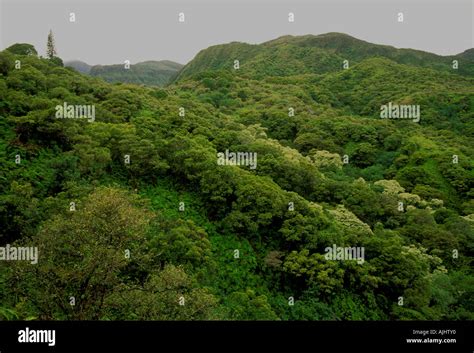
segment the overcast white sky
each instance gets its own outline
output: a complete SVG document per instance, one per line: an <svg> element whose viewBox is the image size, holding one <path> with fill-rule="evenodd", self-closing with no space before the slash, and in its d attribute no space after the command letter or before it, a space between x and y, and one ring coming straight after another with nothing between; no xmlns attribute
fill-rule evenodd
<svg viewBox="0 0 474 353"><path fill-rule="evenodd" d="M134 63L147 60L172 60L184 64L193 58L199 51L212 45L236 41L259 43L287 34L320 34L330 32L342 32L373 43L392 45L401 48L413 48L445 55L456 54L473 47L473 0L256 0L97 0L0 0L0 50L17 42L26 42L34 45L40 54L44 55L48 31L52 29L55 36L58 54L66 61L76 59L92 64L104 64L121 63L127 59ZM178 23L178 12L185 12L185 23ZM76 13L76 23L69 23L69 12ZM288 23L288 12L295 13L295 23ZM398 24L396 15L403 11L405 21Z"/></svg>

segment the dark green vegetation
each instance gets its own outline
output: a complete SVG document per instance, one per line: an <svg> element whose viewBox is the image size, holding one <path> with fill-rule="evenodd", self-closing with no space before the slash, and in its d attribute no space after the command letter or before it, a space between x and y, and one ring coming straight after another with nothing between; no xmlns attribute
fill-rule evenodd
<svg viewBox="0 0 474 353"><path fill-rule="evenodd" d="M82 73L88 74L92 76L99 77L110 83L126 83L143 84L153 86L164 86L171 82L176 76L183 65L170 61L164 60L162 61L148 61L130 65L130 69L125 69L123 64L119 65L98 65L92 66L80 61L75 61L67 62L66 66L71 67Z"/></svg>
<svg viewBox="0 0 474 353"><path fill-rule="evenodd" d="M392 320L474 319L472 259L474 241L473 226L474 82L470 55L459 55L459 71L451 69L451 59L421 52L376 46L342 35L331 34L319 37L284 37L262 45L230 44L206 49L182 70L179 80L165 89L125 84L112 85L34 56L0 52L0 225L0 245L39 246L39 264L18 261L0 262L0 316L5 319L85 319ZM382 103L420 104L421 121L378 119ZM227 150L258 152L258 168L217 165L216 153ZM365 248L365 263L325 260L325 248L333 245ZM96 120L55 118L55 105L70 104L95 104ZM342 71L342 60L350 61L350 69ZM15 59L23 62L20 71L14 68ZM240 61L240 70L232 70L235 59ZM124 155L130 155L130 164L124 164ZM76 211L70 211L70 202L75 202ZM349 164L343 164L343 156L348 155Z"/></svg>

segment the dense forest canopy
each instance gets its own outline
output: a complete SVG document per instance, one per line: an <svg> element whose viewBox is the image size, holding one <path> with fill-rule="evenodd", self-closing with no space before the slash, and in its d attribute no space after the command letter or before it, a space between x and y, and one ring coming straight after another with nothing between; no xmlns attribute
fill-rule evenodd
<svg viewBox="0 0 474 353"><path fill-rule="evenodd" d="M38 247L38 262L2 261L0 269L0 319L201 320L473 320L474 307L472 261L474 241L473 161L474 149L474 61L471 50L451 57L372 44L341 34L333 33L319 36L284 37L258 45L233 43L206 48L184 67L170 85L163 87L118 83L112 84L61 65L63 61L38 57L34 46L20 43L0 52L0 246ZM420 119L381 118L381 110L391 105L418 106ZM218 157L234 152L243 157L255 156L255 169L248 165L219 164ZM361 248L359 262L343 257L331 259L326 254L336 248ZM78 114L72 107L94 107ZM86 113L93 111L94 119L80 119Z"/></svg>

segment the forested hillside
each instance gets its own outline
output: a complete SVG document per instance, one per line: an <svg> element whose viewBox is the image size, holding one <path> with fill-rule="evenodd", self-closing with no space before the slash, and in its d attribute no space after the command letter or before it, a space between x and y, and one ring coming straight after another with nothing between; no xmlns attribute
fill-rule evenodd
<svg viewBox="0 0 474 353"><path fill-rule="evenodd" d="M164 86L174 80L182 66L183 65L170 61L165 60L161 61L148 61L130 65L130 68L125 70L123 65L97 65L92 67L89 73L92 76L103 78L105 81L113 83L119 82L128 83L141 84L157 86Z"/></svg>
<svg viewBox="0 0 474 353"><path fill-rule="evenodd" d="M0 51L0 246L38 246L38 262L6 261L0 264L0 319L206 320L472 320L474 316L472 258L474 250L473 149L474 84L472 55L468 52L452 57L370 44L342 34L329 34L321 36L284 37L259 45L232 43L203 50L183 68L176 81L165 88L127 84L111 84L62 66L58 61L40 58L33 52ZM381 118L381 107L389 103L419 106L419 119ZM94 105L94 119L58 117L58 107L69 105ZM359 261L327 258L328 247L361 247L365 255ZM227 151L255 153L255 165L220 164L218 155ZM458 60L459 67L454 70L452 60Z"/></svg>
<svg viewBox="0 0 474 353"><path fill-rule="evenodd" d="M92 76L99 77L110 83L127 83L142 84L154 86L165 86L175 79L182 65L168 60L160 61L147 61L131 65L127 70L123 64L119 65L96 65L92 66L80 61L65 62L65 66L73 68L82 73L86 73Z"/></svg>
<svg viewBox="0 0 474 353"><path fill-rule="evenodd" d="M71 67L75 69L81 73L88 74L91 70L92 66L88 64L85 62L78 60L74 60L72 61L68 61L64 62L64 66L69 67Z"/></svg>
<svg viewBox="0 0 474 353"><path fill-rule="evenodd" d="M231 68L236 59L242 62L241 75L256 78L267 76L288 76L309 73L339 72L345 59L349 67L366 59L379 57L389 59L397 63L435 69L441 71L474 77L474 60L471 49L463 53L453 56L443 56L412 49L399 49L389 46L372 44L341 33L328 33L322 35L286 36L258 45L236 42L213 46L203 50L179 72L179 78L189 77L196 73L208 70ZM457 60L459 65L458 69L452 70L452 60Z"/></svg>

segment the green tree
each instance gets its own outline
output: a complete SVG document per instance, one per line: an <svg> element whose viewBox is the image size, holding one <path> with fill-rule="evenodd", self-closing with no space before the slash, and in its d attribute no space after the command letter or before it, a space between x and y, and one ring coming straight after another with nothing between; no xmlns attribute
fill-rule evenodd
<svg viewBox="0 0 474 353"><path fill-rule="evenodd" d="M23 298L25 307L41 319L101 319L106 311L106 299L115 291L120 289L126 281L127 268L135 264L139 267L146 262L142 246L150 219L150 214L141 207L138 199L119 189L109 188L99 188L82 203L78 202L76 211L66 215L58 215L45 223L34 241L38 247L39 259L36 265L21 262L13 265L10 282L14 297ZM71 297L74 297L75 305L71 305ZM128 250L131 257L125 256Z"/></svg>
<svg viewBox="0 0 474 353"><path fill-rule="evenodd" d="M5 49L11 53L18 55L34 55L36 56L38 54L34 46L30 44L24 43L17 43Z"/></svg>

